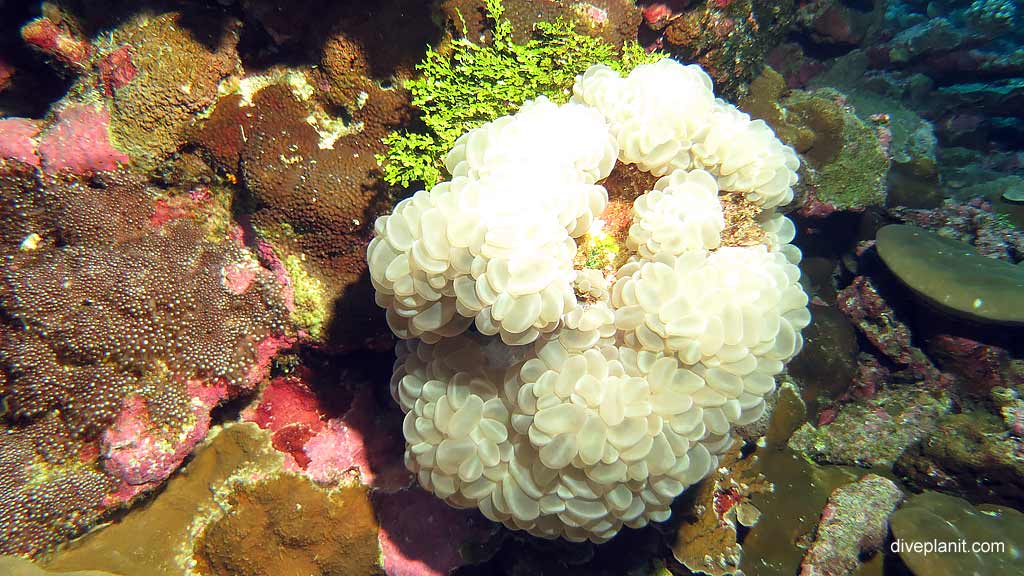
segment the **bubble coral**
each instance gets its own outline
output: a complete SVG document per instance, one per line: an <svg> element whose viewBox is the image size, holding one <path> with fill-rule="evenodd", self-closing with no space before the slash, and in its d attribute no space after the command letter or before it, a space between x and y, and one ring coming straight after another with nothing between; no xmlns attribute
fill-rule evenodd
<svg viewBox="0 0 1024 576"><path fill-rule="evenodd" d="M810 322L806 295L800 285L794 224L773 209L791 201L798 159L768 128L714 97L710 80L700 68L666 60L636 67L625 79L606 66L596 65L577 78L571 103L559 106L542 98L460 137L444 162L453 177L398 204L392 215L379 218L367 254L372 282L393 331L401 338L391 390L405 412L406 462L423 487L457 507L477 507L489 518L542 537L604 542L622 528L668 519L673 498L708 474L731 443L730 428L757 420L777 375L802 346L800 331ZM627 163L660 178L636 198L624 243L630 255L616 270L575 269L577 241L600 230L609 194L601 182ZM751 217L759 242L737 241L729 232L725 197L739 195L756 208Z"/></svg>

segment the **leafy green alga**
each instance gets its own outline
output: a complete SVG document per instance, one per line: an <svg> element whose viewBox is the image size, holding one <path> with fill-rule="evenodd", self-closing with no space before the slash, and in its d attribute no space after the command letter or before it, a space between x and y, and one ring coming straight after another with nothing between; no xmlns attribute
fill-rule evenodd
<svg viewBox="0 0 1024 576"><path fill-rule="evenodd" d="M388 183L405 187L416 181L429 188L447 176L442 161L458 137L473 128L502 116L515 113L524 102L542 95L557 103L568 102L575 77L593 64L604 63L622 73L627 73L637 65L661 60L666 54L656 52L649 54L635 42L629 42L620 49L601 39L576 33L570 21L541 22L535 25L533 38L522 44L514 43L511 23L504 18L502 0L486 0L487 17L494 22L492 42L488 45L477 44L464 37L453 41L449 49L440 51L428 47L426 57L417 67L419 77L406 83L425 129L421 132L393 132L383 139L389 150L376 158Z"/></svg>

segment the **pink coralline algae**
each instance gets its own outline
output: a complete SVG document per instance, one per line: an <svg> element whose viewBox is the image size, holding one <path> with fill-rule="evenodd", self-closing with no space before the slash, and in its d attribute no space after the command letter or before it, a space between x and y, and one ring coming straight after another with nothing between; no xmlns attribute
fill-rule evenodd
<svg viewBox="0 0 1024 576"><path fill-rule="evenodd" d="M304 474L320 484L334 485L351 477L378 490L393 492L408 486L413 478L405 468L402 458L404 443L400 433L400 414L380 409L369 387L364 386L352 391L343 385L333 393L350 397L347 406L327 406L305 380L312 375L306 372L305 377L293 376L275 378L266 388L259 404L242 415L244 419L254 422L273 433L272 444L278 450L287 454L286 467Z"/></svg>
<svg viewBox="0 0 1024 576"><path fill-rule="evenodd" d="M192 415L191 422L185 423L182 430L169 429L154 425L144 399L137 396L129 397L124 401L122 410L112 426L104 432L102 439L102 456L105 469L123 484L110 498L114 501L127 501L140 493L156 486L168 477L179 467L185 458L206 435L210 425L210 411L229 395L225 383L209 386L200 381L189 381L187 387Z"/></svg>
<svg viewBox="0 0 1024 576"><path fill-rule="evenodd" d="M1019 362L1013 362L1008 351L1000 347L975 341L967 337L948 335L940 335L929 339L929 350L945 369L958 375L966 385L967 390L986 398L993 387L1014 388L1024 388L1024 373Z"/></svg>
<svg viewBox="0 0 1024 576"><path fill-rule="evenodd" d="M76 175L90 175L99 171L113 171L121 165L129 162L129 157L111 145L109 129L110 117L109 111L102 104L74 104L60 111L55 122L40 138L38 148L44 170L49 174L68 173Z"/></svg>
<svg viewBox="0 0 1024 576"><path fill-rule="evenodd" d="M2 118L0 122L0 159L6 159L13 160L34 166L40 166L40 159L37 153L35 139L40 130L38 121L24 118Z"/></svg>
<svg viewBox="0 0 1024 576"><path fill-rule="evenodd" d="M222 277L225 288L234 294L241 294L247 291L255 280L259 270L259 266L254 262L245 262L233 263L225 267L222 271Z"/></svg>
<svg viewBox="0 0 1024 576"><path fill-rule="evenodd" d="M115 91L130 82L137 75L137 70L131 59L131 46L125 45L101 58L96 65L102 90L105 96L109 97L113 96Z"/></svg>
<svg viewBox="0 0 1024 576"><path fill-rule="evenodd" d="M411 484L412 476L405 467L403 459L404 441L400 433L401 419L394 410L382 412L377 406L371 390L365 386L356 391L351 406L343 417L329 419L323 428L304 446L304 452L310 461L305 472L316 482L329 483L337 481L339 471L354 468L359 470L362 482L382 491L394 492Z"/></svg>
<svg viewBox="0 0 1024 576"><path fill-rule="evenodd" d="M895 312L884 299L872 281L865 276L859 276L837 295L837 303L840 309L854 324L874 347L889 360L903 367L902 372L911 379L922 381L939 388L945 388L953 382L950 375L942 373L923 352L912 343L912 337L909 327L898 319Z"/></svg>
<svg viewBox="0 0 1024 576"><path fill-rule="evenodd" d="M674 15L673 9L664 3L656 2L647 5L643 8L642 13L644 19L651 28L658 30L662 29Z"/></svg>
<svg viewBox="0 0 1024 576"><path fill-rule="evenodd" d="M297 375L275 378L264 390L259 404L243 413L243 418L271 431L273 447L287 454L285 467L326 486L355 481L373 487L373 500L380 522L379 540L383 554L385 571L390 576L443 576L467 562L459 553L464 544L485 541L496 527L474 510L457 510L420 489L411 486L413 477L405 468L403 459L404 441L401 435L401 414L389 403L380 405L370 386L352 386L345 384L330 386L329 401L318 394L309 382L316 376L307 369Z"/></svg>
<svg viewBox="0 0 1024 576"><path fill-rule="evenodd" d="M22 27L21 34L24 41L32 47L57 60L72 69L81 72L88 68L89 60L92 50L90 44L85 40L78 37L68 29L59 25L48 17L40 17Z"/></svg>
<svg viewBox="0 0 1024 576"><path fill-rule="evenodd" d="M825 218L839 211L835 205L823 201L818 198L813 189L809 188L803 204L797 212L800 216L808 218Z"/></svg>

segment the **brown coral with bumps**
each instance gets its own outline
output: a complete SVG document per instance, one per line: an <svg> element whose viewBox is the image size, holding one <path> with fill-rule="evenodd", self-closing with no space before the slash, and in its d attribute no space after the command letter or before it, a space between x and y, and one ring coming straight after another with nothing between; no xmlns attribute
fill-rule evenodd
<svg viewBox="0 0 1024 576"><path fill-rule="evenodd" d="M118 479L99 468L100 437L129 405L128 398L141 398L156 427L192 430L195 416L187 381L200 381L239 388L251 385L252 367L260 361L257 343L286 332L285 312L277 286L267 272L255 272L251 284L239 292L224 282L225 270L247 259L238 247L207 242L198 223L180 218L155 229L150 224L154 193L133 179L114 173L87 184L46 179L41 181L6 171L0 181L0 203L6 215L24 220L19 230L4 231L2 250L5 261L0 290L0 453L25 455L0 467L0 520L9 531L0 541L0 552L33 553L94 522L110 504L103 502ZM37 239L29 244L18 236L28 233Z"/></svg>
<svg viewBox="0 0 1024 576"><path fill-rule="evenodd" d="M336 575L357 576L383 573L379 565L378 524L365 486L342 487L328 492L317 487L307 479L289 475L282 475L251 485L242 485L227 498L230 512L210 524L198 543L195 557L200 573L212 576L321 576Z"/></svg>
<svg viewBox="0 0 1024 576"><path fill-rule="evenodd" d="M104 473L96 463L83 462L79 456L53 444L60 431L55 417L48 417L28 425L11 428L0 426L0 554L31 554L56 542L71 536L95 523L102 513L101 504L105 495L115 488L116 481ZM60 458L66 461L64 465L53 465L39 454L41 448L47 451L50 459ZM0 374L0 385L4 377Z"/></svg>
<svg viewBox="0 0 1024 576"><path fill-rule="evenodd" d="M114 419L124 397L137 392L153 402L169 421L180 421L189 415L188 400L183 387L168 387L167 378L225 379L232 386L243 386L246 371L256 358L255 343L274 333L283 334L282 311L273 286L265 276L258 279L256 288L238 296L221 285L221 270L240 256L205 243L199 226L184 220L170 223L161 232L106 246L94 243L72 246L14 259L0 286L0 303L10 323L4 335L0 363L10 379L2 392L12 417L31 419L49 412L59 412L71 438L90 438Z"/></svg>
<svg viewBox="0 0 1024 576"><path fill-rule="evenodd" d="M105 75L100 81L112 97L111 116L111 135L116 146L144 165L150 165L176 150L185 140L186 131L194 120L194 115L214 103L220 81L236 70L239 62L236 48L238 41L238 22L218 12L208 12L192 7L187 17L181 12L168 12L153 16L139 15L113 33L114 48L109 56L121 53L120 76L124 81L116 90ZM133 69L130 77L122 72L129 66Z"/></svg>
<svg viewBox="0 0 1024 576"><path fill-rule="evenodd" d="M309 0L297 0L284 12L274 3L252 0L242 8L265 28L275 42L291 45L318 64L284 72L279 67L253 83L264 87L253 94L225 96L193 135L191 140L213 164L242 186L242 210L251 213L257 234L272 245L276 258L286 263L303 263L299 279L290 267L293 282L316 287L305 292L310 302L297 304L316 322L301 323L312 340L340 348L358 348L389 339L380 311L372 304L372 293L365 271L365 251L376 215L391 209L397 193L383 184L374 156L385 151L381 139L394 129L410 124L409 93L400 86L412 73L436 31L429 25L430 6L387 1L383 3L352 2L327 5ZM296 294L303 294L302 286L296 286Z"/></svg>
<svg viewBox="0 0 1024 576"><path fill-rule="evenodd" d="M393 200L389 190L381 183L374 153L382 151L381 139L390 127L404 120L405 108L395 93L383 90L368 97L346 134L331 143L306 120L317 105L299 100L287 86L276 84L259 91L252 99L252 106L238 106L241 101L237 95L223 99L194 139L220 168L240 175L254 210L252 220L259 231L284 253L308 256L311 274L326 284L332 301L349 289L354 289L334 312L343 314L350 326L378 319L366 281L357 287L365 271L365 250L376 215L389 210Z"/></svg>

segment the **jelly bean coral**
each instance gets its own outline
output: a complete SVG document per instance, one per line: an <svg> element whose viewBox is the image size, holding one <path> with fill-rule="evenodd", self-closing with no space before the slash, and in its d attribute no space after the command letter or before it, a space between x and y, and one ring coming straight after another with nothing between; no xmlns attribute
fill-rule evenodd
<svg viewBox="0 0 1024 576"><path fill-rule="evenodd" d="M399 203L392 214L378 218L367 256L376 298L400 342L391 390L405 413L406 463L424 488L456 507L477 507L489 518L542 537L604 542L622 528L668 519L673 499L716 467L717 457L731 445L731 428L758 419L783 367L802 347L800 332L810 320L797 262L793 224L775 210L792 199L798 159L768 128L715 97L705 71L667 59L635 67L626 77L607 65L594 65L576 78L570 102L559 105L541 95L514 114L488 122L460 136L443 161L452 177ZM613 258L578 257L597 245ZM618 251L607 249L608 237L618 242ZM626 217L615 211L631 204Z"/></svg>

